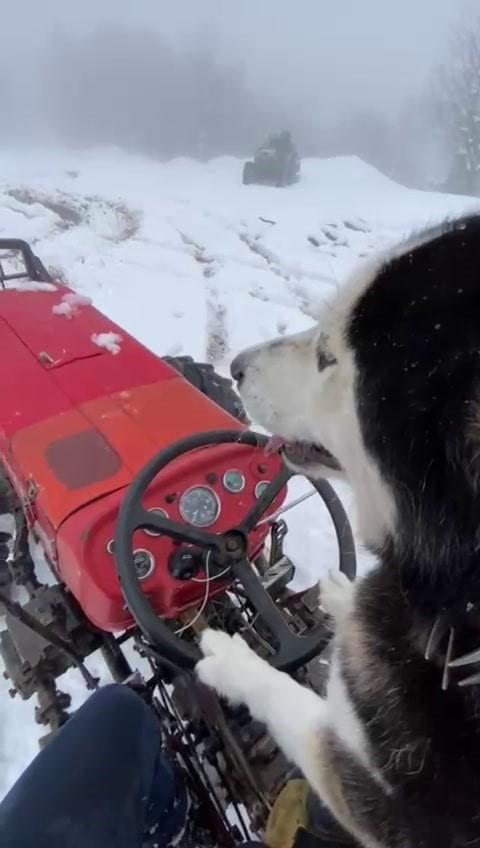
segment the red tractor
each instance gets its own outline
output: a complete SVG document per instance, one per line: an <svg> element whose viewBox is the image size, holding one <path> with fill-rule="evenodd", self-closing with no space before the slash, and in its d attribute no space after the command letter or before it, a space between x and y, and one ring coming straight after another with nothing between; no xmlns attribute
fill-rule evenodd
<svg viewBox="0 0 480 848"><path fill-rule="evenodd" d="M26 242L16 240L0 240L0 397L0 511L3 515L0 549L0 601L6 618L0 637L0 654L14 693L25 699L37 694L36 721L51 728L44 742L68 719L69 695L56 689L56 680L70 668L77 667L89 689L98 685L85 660L100 649L114 679L135 686L159 713L167 740L207 802L221 844L229 845L250 827L260 833L265 827L272 804L289 779L289 768L265 732L240 710L230 710L197 683L190 673L199 657L197 636L207 624L243 634L257 651L318 690L323 684L322 664L318 660L328 641L328 628L319 609L316 590L297 593L288 588L295 570L281 548L287 527L281 516L290 475L279 456L265 454L266 437L249 431L244 411L228 380L188 358L161 360L65 285L54 282ZM338 534L341 569L352 578L355 572L354 546L349 525L337 496L325 481L314 485L328 507ZM48 575L31 552L33 539L48 565ZM235 825L225 811L233 805L238 812ZM19 604L19 586L27 590L27 600ZM219 777L217 789L212 786L212 767ZM131 664L136 655L141 674Z"/></svg>

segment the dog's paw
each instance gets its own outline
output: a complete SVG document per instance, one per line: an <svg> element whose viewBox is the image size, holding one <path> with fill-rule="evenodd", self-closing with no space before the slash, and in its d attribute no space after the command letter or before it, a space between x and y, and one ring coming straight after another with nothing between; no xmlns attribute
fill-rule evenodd
<svg viewBox="0 0 480 848"><path fill-rule="evenodd" d="M221 658L232 654L244 657L250 655L257 657L240 635L236 634L231 636L222 631L209 628L203 632L200 641L200 648L205 657L211 656Z"/></svg>
<svg viewBox="0 0 480 848"><path fill-rule="evenodd" d="M206 629L201 638L200 645L204 658L196 665L196 673L201 681L234 704L247 703L249 691L257 685L261 685L263 667L267 664L253 652L239 635L230 636L223 632L211 629Z"/></svg>
<svg viewBox="0 0 480 848"><path fill-rule="evenodd" d="M335 620L339 620L348 614L352 606L354 590L354 584L341 571L331 569L326 578L322 579L320 585L320 606L325 612Z"/></svg>

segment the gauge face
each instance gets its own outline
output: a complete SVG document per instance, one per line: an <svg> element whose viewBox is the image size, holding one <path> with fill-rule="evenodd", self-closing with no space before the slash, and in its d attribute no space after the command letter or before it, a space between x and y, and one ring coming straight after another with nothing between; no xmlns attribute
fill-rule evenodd
<svg viewBox="0 0 480 848"><path fill-rule="evenodd" d="M157 507L148 508L148 512L154 513L162 516L165 518L169 518L168 513L164 509ZM150 529L144 528L144 532L148 535L152 537L157 537L163 534L159 531L155 531Z"/></svg>
<svg viewBox="0 0 480 848"><path fill-rule="evenodd" d="M219 500L215 492L208 487L198 486L187 490L181 497L179 503L179 510L182 517L187 523L197 527L206 527L211 525L217 520L221 509Z"/></svg>
<svg viewBox="0 0 480 848"><path fill-rule="evenodd" d="M244 475L238 469L228 469L223 476L223 484L226 490L232 493L238 493L244 490L246 483Z"/></svg>
<svg viewBox="0 0 480 848"><path fill-rule="evenodd" d="M255 489L255 494L256 498L260 498L264 493L267 488L270 484L270 481L262 481L257 484L257 485Z"/></svg>
<svg viewBox="0 0 480 848"><path fill-rule="evenodd" d="M155 565L155 561L153 555L148 551L144 549L138 549L134 551L134 563L139 580L145 580L153 572Z"/></svg>

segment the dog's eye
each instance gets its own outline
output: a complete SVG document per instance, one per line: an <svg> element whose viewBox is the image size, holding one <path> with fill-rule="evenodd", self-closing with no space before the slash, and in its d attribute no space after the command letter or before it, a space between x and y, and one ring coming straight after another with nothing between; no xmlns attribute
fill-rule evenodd
<svg viewBox="0 0 480 848"><path fill-rule="evenodd" d="M337 363L337 359L331 354L327 351L320 347L317 350L317 362L319 371L323 371L324 369Z"/></svg>
<svg viewBox="0 0 480 848"><path fill-rule="evenodd" d="M317 340L316 352L319 371L323 371L324 369L337 363L337 359L328 351L328 336L325 332L321 332Z"/></svg>

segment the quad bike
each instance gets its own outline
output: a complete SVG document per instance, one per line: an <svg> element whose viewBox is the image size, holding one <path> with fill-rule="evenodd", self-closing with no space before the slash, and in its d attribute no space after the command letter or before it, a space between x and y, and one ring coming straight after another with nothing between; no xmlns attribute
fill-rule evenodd
<svg viewBox="0 0 480 848"><path fill-rule="evenodd" d="M261 146L256 150L253 161L246 161L243 170L243 185L259 184L282 187L298 182L300 169L300 159L293 144L288 151L281 151L273 142Z"/></svg>
<svg viewBox="0 0 480 848"><path fill-rule="evenodd" d="M89 690L99 685L85 661L100 651L113 679L134 687L157 714L167 746L179 760L196 795L203 823L225 848L249 839L250 832L268 836L269 845L279 844L271 834L280 799L288 797L299 778L262 727L243 708L232 709L194 679L192 671L199 657L198 636L207 625L242 634L256 652L315 691L323 692L328 660L329 625L319 606L317 587L299 593L290 586L296 568L283 552L288 483L291 475L279 455L265 453L266 437L249 430L241 404L228 381L189 359L161 360L81 298L53 280L25 241L0 240L0 344L8 367L0 368L0 511L4 530L0 547L0 600L4 614L0 653L13 696L37 697L36 722L49 728L42 745L69 719L70 698L56 683L70 669L77 669ZM326 480L312 484L331 515L338 538L340 569L352 579L355 575L355 551L350 527L340 502ZM307 797L308 827L314 831L314 803ZM119 350L97 344L114 333Z"/></svg>

